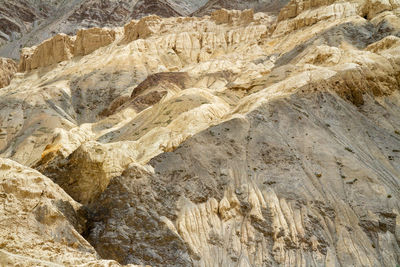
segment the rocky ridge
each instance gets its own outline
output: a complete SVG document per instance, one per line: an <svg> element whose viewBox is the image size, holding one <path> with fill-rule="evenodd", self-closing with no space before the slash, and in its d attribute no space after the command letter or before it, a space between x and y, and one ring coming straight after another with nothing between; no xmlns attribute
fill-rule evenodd
<svg viewBox="0 0 400 267"><path fill-rule="evenodd" d="M188 16L192 14L199 16L209 15L213 11L223 8L232 9L245 9L252 8L258 11L267 11L257 8L261 6L276 14L287 1L277 0L270 3L266 3L253 0L239 1L175 0L137 0L133 1L121 0L104 1L100 0L75 0L71 1L51 0L42 0L38 1L28 0L11 1L3 0L0 3L0 13L2 17L0 27L0 56L17 59L21 48L35 45L59 33L71 35L76 35L78 30L82 28L105 27L118 27L134 19L138 19L150 15L156 15L164 17Z"/></svg>
<svg viewBox="0 0 400 267"><path fill-rule="evenodd" d="M5 158L2 166L7 219L11 223L24 216L30 225L39 222L59 251L69 250L71 262L55 261L58 251L45 252L40 246L34 254L25 240L16 237L19 232L37 234L35 230L16 224L16 230L2 232L3 239L12 237L15 243L2 242L1 253L13 261L24 258L34 262L54 262L60 264L89 263L85 260L88 254L94 262L106 259L125 264L183 266L394 266L400 262L400 155L399 92L400 62L399 3L379 1L302 1L292 0L276 18L268 13L220 10L206 17L162 18L154 15L129 22L124 28L83 30L75 37L59 35L21 53L19 72L9 86L0 91L1 156ZM21 183L28 183L28 199L19 195ZM38 216L43 209L57 215ZM56 205L60 199L69 212ZM35 168L40 174L13 161ZM104 261L95 264L118 264ZM25 214L12 213L18 209Z"/></svg>

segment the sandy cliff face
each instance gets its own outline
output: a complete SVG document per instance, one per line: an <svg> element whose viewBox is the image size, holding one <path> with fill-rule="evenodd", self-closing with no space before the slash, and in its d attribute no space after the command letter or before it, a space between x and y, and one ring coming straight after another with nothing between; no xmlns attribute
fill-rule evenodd
<svg viewBox="0 0 400 267"><path fill-rule="evenodd" d="M8 85L14 76L14 75L17 71L17 66L16 62L11 59L5 58L0 58L0 88L2 88Z"/></svg>
<svg viewBox="0 0 400 267"><path fill-rule="evenodd" d="M26 48L22 49L18 69L21 72L29 71L35 69L48 66L68 60L76 56L83 56L91 53L101 47L106 46L113 42L116 37L116 31L108 29L92 28L91 29L81 30L78 31L77 36L72 37L64 34L59 34L45 41L36 47Z"/></svg>
<svg viewBox="0 0 400 267"><path fill-rule="evenodd" d="M0 90L0 156L6 158L0 166L6 223L25 220L26 224L15 223L12 229L0 230L0 258L10 262L34 262L70 265L78 264L111 266L121 264L184 266L395 266L400 264L400 22L398 2L370 1L294 1L281 10L277 17L270 13L255 13L251 11L217 10L209 16L164 18L154 15L129 22L122 28L97 28L79 31L77 36L58 35L22 53L18 72L9 86ZM32 246L33 239L41 244Z"/></svg>

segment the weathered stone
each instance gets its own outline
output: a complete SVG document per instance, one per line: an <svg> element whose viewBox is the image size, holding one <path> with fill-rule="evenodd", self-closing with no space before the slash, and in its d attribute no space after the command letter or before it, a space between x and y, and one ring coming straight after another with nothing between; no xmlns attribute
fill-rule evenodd
<svg viewBox="0 0 400 267"><path fill-rule="evenodd" d="M10 82L17 70L17 66L16 62L11 59L5 58L0 58L0 88L2 88L9 85Z"/></svg>
<svg viewBox="0 0 400 267"><path fill-rule="evenodd" d="M114 30L105 29L97 28L93 28L85 30L78 30L76 38L74 45L74 56L81 56L89 54L101 47L106 46L112 43L116 39L116 34Z"/></svg>
<svg viewBox="0 0 400 267"><path fill-rule="evenodd" d="M14 222L19 215L31 218L27 225L40 226L57 234L45 239L36 233L32 236L42 242L35 248L21 238L8 244L4 237L0 241L0 256L9 265L25 259L31 265L40 265L39 261L69 265L124 264L183 266L394 266L400 262L399 231L400 115L399 98L400 78L399 14L395 3L360 1L292 1L280 14L222 10L205 17L170 17L152 16L133 21L122 29L81 31L76 40L72 37L71 57L79 50L78 57L61 59L65 63L60 64L43 56L68 49L51 41L34 48L23 64L36 57L38 67L53 66L15 75L11 84L0 91L0 155L40 170L42 175L25 167L1 173L5 178L19 176L11 195L29 194L4 201L6 212ZM83 259L81 248L62 243L75 230L81 245L89 250L87 260ZM25 179L31 171L47 182L34 194L24 187L35 188L35 183ZM0 230L0 237L33 231L19 225L17 231ZM211 11L213 6L222 5L221 1L214 1L203 9ZM115 260L98 262L93 246L101 258ZM139 3L150 9L154 0ZM32 198L30 204L7 206L11 203L24 203ZM10 190L11 184L5 183L5 191ZM115 3L103 3L106 9ZM80 233L90 242L85 244ZM24 211L31 204L35 208Z"/></svg>
<svg viewBox="0 0 400 267"><path fill-rule="evenodd" d="M21 53L18 71L22 72L31 70L52 65L72 58L74 41L70 36L63 34L59 34L45 41L36 47L28 48L24 48Z"/></svg>
<svg viewBox="0 0 400 267"><path fill-rule="evenodd" d="M161 18L157 16L153 15L152 16L148 16L137 21L134 20L124 26L124 42L130 42L139 39L144 39L158 32L160 28L161 24Z"/></svg>
<svg viewBox="0 0 400 267"><path fill-rule="evenodd" d="M241 23L246 24L251 23L254 19L254 14L253 10L246 10L242 11L232 10L221 9L221 10L216 11L211 14L211 19L215 21L217 24L221 24L225 23L230 24L239 24Z"/></svg>

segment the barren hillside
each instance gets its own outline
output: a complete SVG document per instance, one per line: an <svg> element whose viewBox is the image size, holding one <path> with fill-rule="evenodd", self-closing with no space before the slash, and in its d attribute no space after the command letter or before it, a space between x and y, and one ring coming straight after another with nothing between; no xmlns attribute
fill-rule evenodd
<svg viewBox="0 0 400 267"><path fill-rule="evenodd" d="M22 49L17 72L9 85L0 91L0 215L0 265L39 266L118 266L122 265L181 266L398 266L400 260L400 1L314 1L292 0L276 14L269 10L208 10L212 15L184 17L199 7L164 1L164 14L143 16L155 12L150 3L137 19L127 22L124 27L80 29L75 35L58 34L33 47ZM82 8L80 17L87 18L86 22L97 20ZM108 1L121 9L122 1ZM99 6L99 13L108 8Z"/></svg>

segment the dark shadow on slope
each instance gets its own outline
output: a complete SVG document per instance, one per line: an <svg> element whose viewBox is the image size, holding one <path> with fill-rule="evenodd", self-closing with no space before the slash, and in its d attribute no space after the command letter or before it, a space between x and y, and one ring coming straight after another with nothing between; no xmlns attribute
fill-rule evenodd
<svg viewBox="0 0 400 267"><path fill-rule="evenodd" d="M116 260L122 264L132 264L158 266L193 266L186 243L171 229L166 225L162 218L167 207L163 205L167 199L152 189L152 181L156 180L149 174L132 166L120 177L113 179L107 189L97 201L88 207L89 215L88 230L84 236L96 249L102 258ZM110 219L115 220L115 224L108 224Z"/></svg>
<svg viewBox="0 0 400 267"><path fill-rule="evenodd" d="M72 79L70 83L70 87L72 99L71 100L73 106L76 113L76 119L78 124L95 122L101 114L114 100L123 95L129 94L132 86L139 83L139 79L144 74L126 71L110 72L106 69L105 70L95 71L77 78Z"/></svg>

